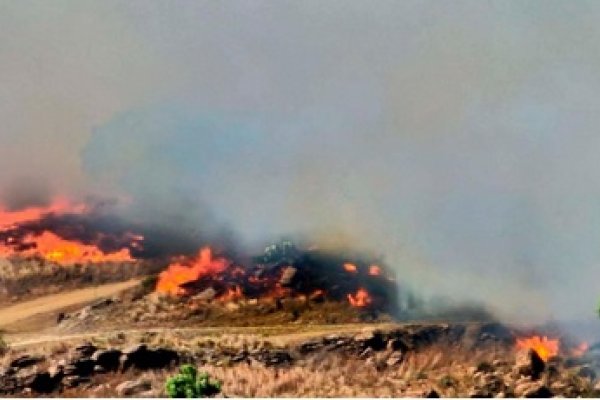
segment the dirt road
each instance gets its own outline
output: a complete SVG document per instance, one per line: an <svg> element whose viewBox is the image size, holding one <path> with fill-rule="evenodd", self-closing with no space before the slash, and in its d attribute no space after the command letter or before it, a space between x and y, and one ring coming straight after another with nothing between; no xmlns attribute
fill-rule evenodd
<svg viewBox="0 0 600 400"><path fill-rule="evenodd" d="M0 308L0 329L21 320L29 318L39 314L45 314L53 312L57 312L62 309L79 304L87 303L102 298L110 296L135 286L139 284L140 279L135 279L123 282L107 284L94 287L81 289L47 296L9 306L4 308Z"/></svg>

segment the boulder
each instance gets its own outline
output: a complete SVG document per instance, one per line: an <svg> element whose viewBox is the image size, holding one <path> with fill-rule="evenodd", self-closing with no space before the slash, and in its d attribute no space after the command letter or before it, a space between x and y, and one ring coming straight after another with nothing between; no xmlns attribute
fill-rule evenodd
<svg viewBox="0 0 600 400"><path fill-rule="evenodd" d="M151 390L152 386L150 381L144 378L140 378L140 379L128 381L123 382L116 386L115 390L118 396L123 397L135 396L140 394Z"/></svg>
<svg viewBox="0 0 600 400"><path fill-rule="evenodd" d="M354 337L354 341L359 344L362 349L370 348L375 351L379 351L385 349L387 345L387 341L386 341L382 332L377 330L365 330L359 334Z"/></svg>
<svg viewBox="0 0 600 400"><path fill-rule="evenodd" d="M146 345L141 344L130 348L123 351L121 358L122 368L126 370L132 367L138 369L144 370L149 369L159 369L167 367L179 359L179 354L173 350L164 348L148 349Z"/></svg>
<svg viewBox="0 0 600 400"><path fill-rule="evenodd" d="M122 354L121 350L113 349L108 349L106 350L98 350L92 355L91 359L95 362L97 367L101 367L104 371L115 371L119 369L120 363L120 358Z"/></svg>
<svg viewBox="0 0 600 400"><path fill-rule="evenodd" d="M54 376L47 372L40 373L36 373L29 378L26 383L25 386L29 388L33 391L39 393L43 393L47 394L52 392L57 389L61 381L62 376L58 375L54 375Z"/></svg>
<svg viewBox="0 0 600 400"><path fill-rule="evenodd" d="M17 369L21 369L29 367L39 363L40 362L44 360L44 358L39 356L25 355L23 355L11 361L9 365L12 368Z"/></svg>
<svg viewBox="0 0 600 400"><path fill-rule="evenodd" d="M95 365L95 362L89 358L73 359L64 367L64 374L68 376L75 376L84 377L93 374Z"/></svg>
<svg viewBox="0 0 600 400"><path fill-rule="evenodd" d="M82 357L89 357L93 355L96 351L97 347L91 343L88 342L78 346L74 349L76 354L80 355Z"/></svg>

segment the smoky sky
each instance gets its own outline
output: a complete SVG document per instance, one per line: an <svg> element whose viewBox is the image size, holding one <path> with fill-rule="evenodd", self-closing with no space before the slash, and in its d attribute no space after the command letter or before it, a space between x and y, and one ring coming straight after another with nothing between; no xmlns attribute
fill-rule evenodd
<svg viewBox="0 0 600 400"><path fill-rule="evenodd" d="M321 242L341 242L376 250L419 290L484 301L504 315L572 318L593 316L600 289L600 166L598 162L600 90L600 6L597 2L533 1L376 1L302 1L195 2L181 1L19 1L0 1L0 185L5 202L36 201L58 192L80 197L92 194L133 198L139 213L162 224L232 228L243 242L254 243L284 234L306 233Z"/></svg>

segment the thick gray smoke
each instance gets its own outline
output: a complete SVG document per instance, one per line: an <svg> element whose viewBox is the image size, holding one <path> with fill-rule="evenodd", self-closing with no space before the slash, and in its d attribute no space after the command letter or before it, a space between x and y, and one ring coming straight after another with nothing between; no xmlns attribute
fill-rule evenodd
<svg viewBox="0 0 600 400"><path fill-rule="evenodd" d="M599 4L592 2L417 2L285 1L230 3L208 2L96 2L0 2L0 116L5 123L0 139L0 184L10 205L41 201L46 193L95 194L132 198L137 218L192 231L232 230L249 246L283 234L306 234L322 245L349 244L381 252L399 274L423 292L485 302L503 315L572 318L592 317L600 290L600 237L598 139L600 45ZM43 183L30 190L7 189L32 178Z"/></svg>

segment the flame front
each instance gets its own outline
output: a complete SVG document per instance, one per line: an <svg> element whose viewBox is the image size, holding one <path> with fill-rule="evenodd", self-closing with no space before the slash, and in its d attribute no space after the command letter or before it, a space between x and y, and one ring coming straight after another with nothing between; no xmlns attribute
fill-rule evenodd
<svg viewBox="0 0 600 400"><path fill-rule="evenodd" d="M109 252L103 250L93 243L84 243L72 238L65 238L39 223L45 218L64 215L73 216L81 216L90 210L85 204L74 204L63 198L58 198L49 205L44 207L31 207L21 210L13 211L0 207L0 253L1 257L20 256L30 257L37 256L49 261L61 264L108 262L130 262L135 261L131 254L129 247L136 249L142 249L143 236L126 233L120 238L126 238L128 244ZM108 234L97 232L97 239L111 239ZM74 229L67 229L68 232Z"/></svg>
<svg viewBox="0 0 600 400"><path fill-rule="evenodd" d="M230 262L224 258L213 258L212 251L208 246L201 249L196 258L188 265L178 262L170 264L166 270L160 273L156 288L156 292L172 295L181 295L187 293L182 286L187 283L196 281L202 277L213 274L219 274L228 268Z"/></svg>
<svg viewBox="0 0 600 400"><path fill-rule="evenodd" d="M365 307L369 305L372 301L368 291L362 288L359 288L355 294L348 294L347 297L350 304L355 307Z"/></svg>
<svg viewBox="0 0 600 400"><path fill-rule="evenodd" d="M560 343L558 339L548 339L545 335L544 337L536 336L532 336L532 337L520 339L517 339L516 345L518 349L531 349L535 351L539 355L542 360L546 361L550 358L557 355L560 347Z"/></svg>

